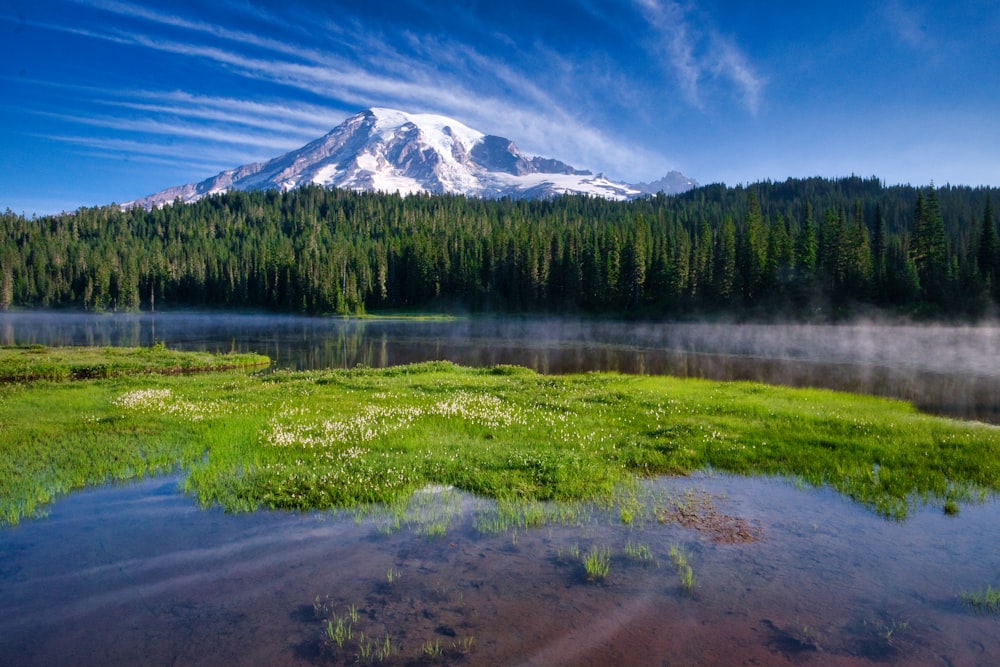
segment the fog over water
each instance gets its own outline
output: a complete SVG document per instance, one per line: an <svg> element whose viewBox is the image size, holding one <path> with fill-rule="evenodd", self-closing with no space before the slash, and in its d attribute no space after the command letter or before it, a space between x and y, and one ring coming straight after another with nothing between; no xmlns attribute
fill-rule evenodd
<svg viewBox="0 0 1000 667"><path fill-rule="evenodd" d="M736 544L673 520L645 519L626 525L608 508L589 508L587 521L495 534L480 529L497 504L450 489L424 490L457 510L443 536L412 526L386 533L376 519L326 512L225 514L218 508L201 509L178 489L179 475L75 492L53 501L47 516L0 529L0 666L180 664L348 665L360 662L355 649L323 647L324 626L313 607L320 597L342 614L356 604L359 630L377 638L389 633L397 652L386 664L540 665L769 665L773 666L1000 665L1000 637L995 616L973 612L959 596L1000 582L996 537L1000 532L1000 505L993 496L947 517L938 507L917 506L904 522L888 521L826 488L802 488L781 479L701 473L684 478L663 477L640 482L656 503L692 505L722 524L751 526L754 540ZM828 387L906 398L924 409L1000 422L1000 328L863 324L840 325L666 324L546 319L356 320L198 313L108 315L0 312L0 345L149 345L160 340L171 348L263 352L282 369L374 367L441 358L468 365L521 364L547 374L604 370ZM588 582L579 555L603 547L612 555L604 583ZM685 591L670 557L674 548L682 549L693 571L694 589ZM432 660L423 651L429 641L444 646L445 655ZM649 549L649 561L628 556L635 544ZM472 636L471 651L455 648Z"/></svg>
<svg viewBox="0 0 1000 667"><path fill-rule="evenodd" d="M275 368L309 369L389 366L420 361L446 359L465 365L518 364L545 373L585 372L599 370L731 380L750 380L794 386L812 386L894 397L911 401L924 410L966 418L1000 422L1000 325L961 326L863 323L828 325L796 324L686 323L621 322L550 318L476 318L441 321L317 318L247 314L185 313L109 315L29 312L0 314L0 344L150 345L157 340L180 349L253 351L271 356Z"/></svg>

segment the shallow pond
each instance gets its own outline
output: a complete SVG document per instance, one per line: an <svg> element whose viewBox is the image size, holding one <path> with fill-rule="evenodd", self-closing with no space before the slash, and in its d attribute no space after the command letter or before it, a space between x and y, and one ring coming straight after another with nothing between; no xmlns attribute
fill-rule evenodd
<svg viewBox="0 0 1000 667"><path fill-rule="evenodd" d="M903 523L888 523L823 490L797 489L780 480L703 476L650 483L665 508L695 505L717 519L709 529L683 526L676 517L648 515L626 526L596 510L589 520L497 533L482 530L493 504L444 490L433 494L450 507L450 524L443 534L414 525L386 533L384 521L320 514L261 513L235 516L195 509L189 499L176 494L176 479L159 479L116 488L85 491L53 505L50 517L5 530L0 547L0 654L5 665L215 664L354 664L360 647L358 632L380 644L388 634L393 652L387 664L746 665L1000 665L1000 629L995 616L978 615L961 603L959 592L1000 578L1000 557L995 548L1000 521L995 505L965 508L958 519L925 509ZM604 582L588 582L582 559L595 548L611 555ZM345 618L353 633L340 648L324 638L324 618ZM684 554L694 576L688 592L669 554L672 546ZM713 530L718 524L746 526L754 541L731 540L732 532Z"/></svg>
<svg viewBox="0 0 1000 667"><path fill-rule="evenodd" d="M391 531L391 517L277 513L234 515L199 510L171 477L75 493L54 503L47 518L0 530L0 665L232 664L352 664L388 637L393 651L387 664L672 665L1000 665L1000 616L977 614L960 600L960 593L1000 585L1000 504L964 507L956 518L922 507L901 523L886 521L823 489L797 488L786 481L710 475L649 481L642 510L625 526L616 512L594 508L563 521L526 530L491 531L495 505L444 489L416 496L426 520ZM998 329L902 327L797 327L586 323L557 321L357 322L251 316L58 316L27 314L0 315L0 343L149 344L157 339L179 348L254 350L271 355L280 367L378 366L442 357L466 364L519 363L548 373L601 369L819 385L900 396L941 411L997 420ZM592 552L609 556L607 578L589 582L582 560ZM349 619L352 635L338 647L323 619ZM675 561L679 552L691 569L694 585L687 591Z"/></svg>

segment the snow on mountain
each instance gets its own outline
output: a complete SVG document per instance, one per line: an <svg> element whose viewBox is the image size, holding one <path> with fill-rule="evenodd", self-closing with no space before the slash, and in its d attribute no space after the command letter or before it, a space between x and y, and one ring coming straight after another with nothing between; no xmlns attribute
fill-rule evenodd
<svg viewBox="0 0 1000 667"><path fill-rule="evenodd" d="M654 195L661 192L668 195L673 194L678 194L699 187L698 182L686 176L678 171L670 171L662 178L649 183L638 183L631 186L646 194Z"/></svg>
<svg viewBox="0 0 1000 667"><path fill-rule="evenodd" d="M123 205L150 208L179 200L190 203L206 196L231 190L279 189L284 192L307 184L392 193L445 193L487 198L545 198L563 194L582 193L621 201L643 195L639 188L576 169L557 160L523 155L510 139L485 134L447 117L430 114L413 114L391 109L373 108L350 117L330 133L294 151L262 163L253 163L223 172L199 183L174 187Z"/></svg>

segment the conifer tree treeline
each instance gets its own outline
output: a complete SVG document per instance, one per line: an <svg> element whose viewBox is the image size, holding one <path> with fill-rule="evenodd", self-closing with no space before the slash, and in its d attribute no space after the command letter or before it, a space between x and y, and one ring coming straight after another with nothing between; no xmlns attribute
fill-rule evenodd
<svg viewBox="0 0 1000 667"><path fill-rule="evenodd" d="M236 192L150 211L109 206L32 219L7 211L0 220L0 307L73 307L96 311L174 308L259 308L302 313L352 313L393 309L589 313L661 317L728 312L747 314L838 314L864 303L913 314L977 315L1000 301L1000 247L991 202L997 191L984 188L884 186L876 179L794 179L736 187L710 185L682 194L617 203L587 196L565 196L550 200L484 200L453 196L402 196L308 187L288 192Z"/></svg>

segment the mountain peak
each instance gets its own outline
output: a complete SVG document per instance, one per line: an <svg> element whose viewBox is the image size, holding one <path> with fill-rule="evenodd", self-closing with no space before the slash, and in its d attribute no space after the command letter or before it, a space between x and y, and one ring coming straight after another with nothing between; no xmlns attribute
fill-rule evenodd
<svg viewBox="0 0 1000 667"><path fill-rule="evenodd" d="M409 112L375 106L350 117L326 135L294 151L262 163L250 164L223 172L200 183L171 188L124 205L151 208L178 200L189 203L202 197L231 190L271 189L288 190L307 184L405 194L421 192L459 194L476 197L546 198L562 194L587 194L613 199L629 199L642 195L642 190L571 166L554 159L523 155L511 139L482 133L446 116Z"/></svg>
<svg viewBox="0 0 1000 667"><path fill-rule="evenodd" d="M678 194L698 187L699 183L678 171L670 171L663 178L647 183L641 182L634 185L636 189L646 194L654 195L659 193L670 194Z"/></svg>

